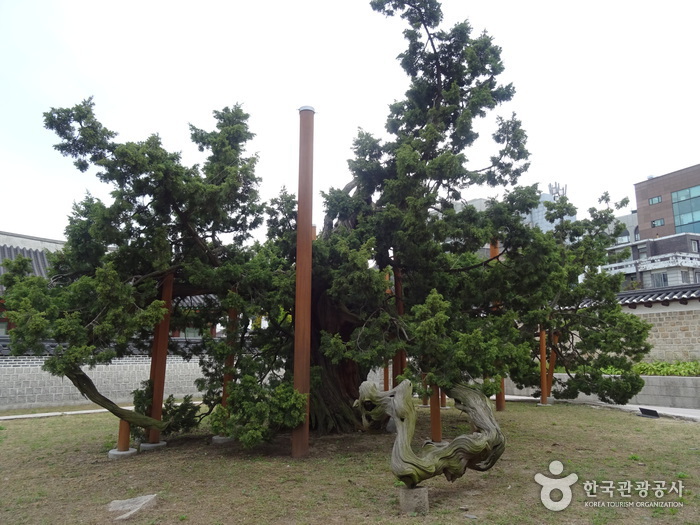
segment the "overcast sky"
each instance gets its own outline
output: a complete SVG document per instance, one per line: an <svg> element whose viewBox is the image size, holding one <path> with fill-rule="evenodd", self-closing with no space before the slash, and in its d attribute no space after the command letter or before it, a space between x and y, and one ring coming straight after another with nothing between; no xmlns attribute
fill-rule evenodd
<svg viewBox="0 0 700 525"><path fill-rule="evenodd" d="M186 165L204 161L190 143L188 124L213 129L212 111L240 102L250 115L249 125L256 135L247 152L259 154L258 174L264 199L276 196L283 185L296 194L298 170L299 107L309 105L315 108L314 192L342 186L350 179L346 164L358 127L381 136L389 103L403 97L408 81L395 58L404 48L402 20L388 19L370 9L369 0L143 1L0 0L0 230L61 240L73 204L88 192L108 201L110 191L90 174L81 174L52 148L57 138L43 127L43 113L53 107L69 107L93 95L99 121L119 134L118 140L142 140L157 132L168 149L182 152ZM634 200L634 183L700 163L699 140L700 107L698 55L700 51L700 3L693 0L563 2L559 0L443 0L446 26L468 19L476 35L485 29L501 48L506 70L501 79L516 86L515 100L496 111L505 117L516 111L528 133L531 167L522 184L538 183L545 192L549 183L566 184L568 197L579 207L579 217L607 189L615 200L628 196ZM473 168L479 168L493 150L488 143L467 155ZM314 221L322 225L322 200L315 198ZM490 196L494 193L477 189L464 194L465 198ZM488 125L481 135L488 139Z"/></svg>

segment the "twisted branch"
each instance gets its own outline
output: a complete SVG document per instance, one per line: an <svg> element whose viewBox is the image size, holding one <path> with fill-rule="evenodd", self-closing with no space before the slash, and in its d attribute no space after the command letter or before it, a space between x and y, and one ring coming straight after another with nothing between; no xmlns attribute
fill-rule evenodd
<svg viewBox="0 0 700 525"><path fill-rule="evenodd" d="M455 407L465 413L473 428L473 433L458 436L451 443L443 444L427 442L418 456L411 447L417 417L412 397L412 386L409 380L405 380L392 390L379 392L375 382L364 382L360 387L360 397L358 401L364 426L369 426L369 420L380 420L388 415L395 420L397 435L392 452L391 467L393 474L410 488L425 480L443 474L449 482L464 475L467 468L479 471L488 470L495 464L505 449L505 439L495 419L489 400L477 389L464 385L458 385L449 391L448 395L456 400Z"/></svg>

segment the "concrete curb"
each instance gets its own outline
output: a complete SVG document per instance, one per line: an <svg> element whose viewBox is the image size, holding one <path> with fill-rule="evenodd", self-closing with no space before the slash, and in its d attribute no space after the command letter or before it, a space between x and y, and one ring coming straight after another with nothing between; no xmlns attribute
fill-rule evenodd
<svg viewBox="0 0 700 525"><path fill-rule="evenodd" d="M51 412L31 414L24 414L5 416L0 416L0 421L7 421L11 420L43 418L52 417L72 415L76 415L91 414L107 412L107 409L93 409L89 410L70 411L58 412ZM133 410L134 406L130 407L121 407L129 410Z"/></svg>
<svg viewBox="0 0 700 525"><path fill-rule="evenodd" d="M659 416L669 418L689 421L694 422L700 422L700 410L668 407L663 407L651 405L613 405L600 402L581 401L571 400L556 400L549 398L556 404L579 404L586 405L598 408L619 410L629 412L640 412L639 408L649 408L658 412ZM540 398L535 398L527 396L506 395L506 401L517 402L526 402L539 403ZM496 399L493 395L491 399Z"/></svg>

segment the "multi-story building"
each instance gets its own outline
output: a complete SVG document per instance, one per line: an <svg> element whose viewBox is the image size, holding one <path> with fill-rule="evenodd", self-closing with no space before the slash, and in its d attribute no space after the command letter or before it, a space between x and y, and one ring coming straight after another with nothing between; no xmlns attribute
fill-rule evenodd
<svg viewBox="0 0 700 525"><path fill-rule="evenodd" d="M555 202L560 197L566 195L566 186L562 187L557 183L549 185L549 193L541 193L538 206L523 216L524 222L531 227L538 227L544 232L550 231L554 229L554 224L546 220L546 209L545 202ZM488 200L483 198L468 200L467 204L473 206L479 211L484 211L488 206ZM462 205L459 203L454 206L457 211L461 210ZM576 220L576 216L567 216L566 220Z"/></svg>
<svg viewBox="0 0 700 525"><path fill-rule="evenodd" d="M610 273L625 273L624 290L659 288L700 284L700 164L657 177L651 177L635 185L637 210L630 215L618 219L627 226L613 251L629 250L629 257L624 261L604 267Z"/></svg>
<svg viewBox="0 0 700 525"><path fill-rule="evenodd" d="M635 191L640 239L647 239L663 237L681 233L700 233L700 164L656 177L650 177L646 180L635 184Z"/></svg>

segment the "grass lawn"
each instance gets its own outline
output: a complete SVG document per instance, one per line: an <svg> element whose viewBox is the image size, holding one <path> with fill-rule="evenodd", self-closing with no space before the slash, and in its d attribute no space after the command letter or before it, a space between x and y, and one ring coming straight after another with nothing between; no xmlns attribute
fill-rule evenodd
<svg viewBox="0 0 700 525"><path fill-rule="evenodd" d="M120 460L108 460L107 451L115 446L118 422L111 414L74 415L40 419L0 421L0 524L106 524L119 515L106 511L109 501L156 493L159 503L127 522L133 524L355 524L362 523L401 524L640 524L700 524L700 423L665 419L646 419L626 412L582 405L557 404L543 409L531 403L509 402L506 411L496 415L508 441L505 453L493 469L486 472L469 471L453 484L439 477L421 484L429 488L430 512L428 516L400 516L398 510L398 490L388 464L394 436L362 433L312 437L310 457L302 460L291 460L289 435L255 451L244 451L235 443L214 446L206 429L195 435L169 437L168 447ZM560 513L547 510L540 501L540 486L533 479L538 472L553 478L547 467L556 459L565 465L560 477L577 474L571 505ZM683 482L683 497L673 494L640 496L633 488L630 498L621 497L617 489L625 480L633 483L664 481L667 487ZM463 415L453 409L443 411L444 438L469 431ZM420 408L416 445L429 433L428 410ZM599 485L596 499L585 494L584 481L596 481ZM658 502L683 502L682 508L639 506ZM612 497L600 492L604 481L616 484ZM627 507L593 507L594 502L631 505Z"/></svg>

